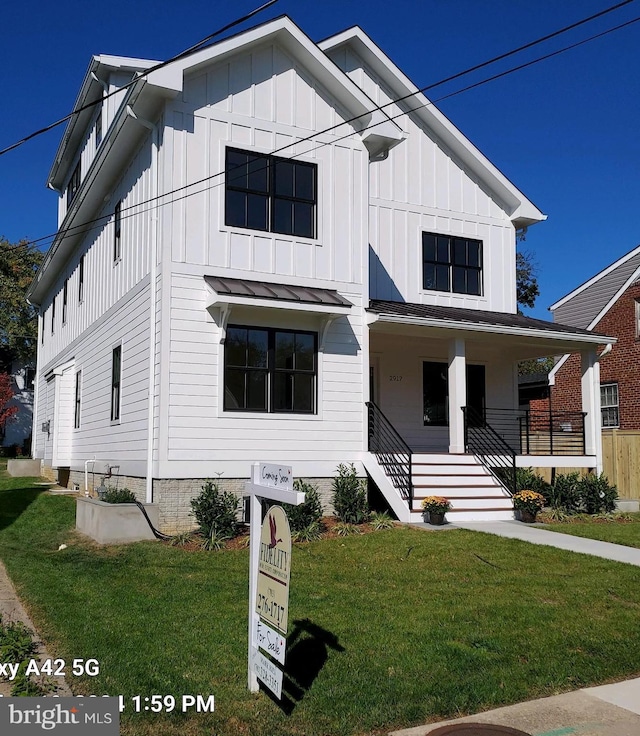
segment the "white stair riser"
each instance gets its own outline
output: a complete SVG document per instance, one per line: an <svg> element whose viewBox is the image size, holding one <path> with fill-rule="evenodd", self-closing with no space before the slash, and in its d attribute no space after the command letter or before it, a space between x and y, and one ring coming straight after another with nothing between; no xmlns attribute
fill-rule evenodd
<svg viewBox="0 0 640 736"><path fill-rule="evenodd" d="M483 466L457 465L433 465L429 466L421 465L417 465L413 462L412 467L412 475L428 477L433 476L445 476L450 475L476 477L493 477Z"/></svg>
<svg viewBox="0 0 640 736"><path fill-rule="evenodd" d="M478 465L478 462L473 455L461 455L435 454L414 453L411 460L414 464L437 465Z"/></svg>
<svg viewBox="0 0 640 736"><path fill-rule="evenodd" d="M480 487L470 488L446 488L434 489L439 492L432 493L430 488L428 493L424 489L414 488L414 499L421 500L427 496L434 495L444 496L449 499L464 497L484 498L488 496L497 496L509 498L507 492L500 488L492 488Z"/></svg>
<svg viewBox="0 0 640 736"><path fill-rule="evenodd" d="M501 487L494 479L489 476L455 476L451 475L447 476L443 475L437 476L412 476L414 487L474 487L479 486L491 488Z"/></svg>
<svg viewBox="0 0 640 736"><path fill-rule="evenodd" d="M513 505L510 499L506 498L484 498L470 499L467 498L463 499L449 499L451 504L450 512L454 512L460 509L469 510L509 510L513 511ZM413 507L413 511L421 511L421 506L418 501L414 501Z"/></svg>
<svg viewBox="0 0 640 736"><path fill-rule="evenodd" d="M457 512L449 511L446 515L446 521L454 525L458 521L462 522L473 521L505 521L514 520L514 514L512 510L496 511L483 510L473 511ZM423 518L421 513L412 512L411 517L411 522L423 522Z"/></svg>

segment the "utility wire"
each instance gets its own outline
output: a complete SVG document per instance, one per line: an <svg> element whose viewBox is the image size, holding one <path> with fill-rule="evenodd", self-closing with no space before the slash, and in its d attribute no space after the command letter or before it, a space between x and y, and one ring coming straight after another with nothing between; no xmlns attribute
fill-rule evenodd
<svg viewBox="0 0 640 736"><path fill-rule="evenodd" d="M25 143L55 128L86 110L94 107L137 83L139 79L159 70L174 62L184 58L205 46L211 40L234 27L244 22L276 3L279 0L270 0L241 18L235 20L209 35L194 45L165 61L161 62L138 74L129 82L116 90L101 97L93 102L83 105L56 121L40 129L33 132L10 145L0 150L0 156L5 154L21 146Z"/></svg>
<svg viewBox="0 0 640 736"><path fill-rule="evenodd" d="M393 120L445 100L563 53L636 23L640 20L640 16L631 20L547 54L514 67L418 106L403 111L382 121L367 126L358 132L373 128L389 120ZM270 155L279 153L289 148L311 140L357 120L374 112L414 97L423 91L431 89L514 54L518 50L513 50L494 59L422 88L411 93L374 108L366 113L341 122L276 149ZM121 209L121 220L141 214L149 210L139 210L143 206L166 197L173 197L169 202L162 202L161 206L174 203L221 185L222 181L215 183L208 187L175 198L174 195L220 177L229 172L225 169L198 180ZM69 227L62 231L14 246L15 249L54 239L58 236L65 237L70 234L85 234L109 221L114 213L110 213ZM333 144L354 134L353 130L342 137L325 142L321 142L296 156L306 155L322 147ZM545 40L585 22L590 19L585 20L544 37ZM539 43L544 39L540 39L518 48L523 50ZM623 5L636 0L627 0ZM129 210L138 210L127 215ZM590 20L603 14L599 13Z"/></svg>

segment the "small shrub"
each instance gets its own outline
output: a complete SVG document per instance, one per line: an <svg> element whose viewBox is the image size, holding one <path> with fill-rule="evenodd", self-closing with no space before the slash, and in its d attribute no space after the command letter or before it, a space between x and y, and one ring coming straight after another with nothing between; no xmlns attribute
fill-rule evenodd
<svg viewBox="0 0 640 736"><path fill-rule="evenodd" d="M361 534L362 532L359 524L346 522L340 522L335 525L334 529L336 533L340 536L347 536L357 534Z"/></svg>
<svg viewBox="0 0 640 736"><path fill-rule="evenodd" d="M5 623L0 619L0 662L20 662L32 658L37 652L38 647L33 640L33 635L29 628L20 622L11 622Z"/></svg>
<svg viewBox="0 0 640 736"><path fill-rule="evenodd" d="M550 484L545 481L543 477L537 474L530 468L516 468L516 491L527 490L531 490L541 494L545 498L545 502L549 505L552 505L550 496L551 490Z"/></svg>
<svg viewBox="0 0 640 736"><path fill-rule="evenodd" d="M580 475L577 471L572 473L557 475L550 491L549 505L553 508L560 509L568 514L574 514L579 512L581 508L581 501L578 486L580 479Z"/></svg>
<svg viewBox="0 0 640 736"><path fill-rule="evenodd" d="M368 519L369 511L366 493L366 482L358 478L353 464L348 465L340 464L337 469L338 474L333 480L333 505L337 516L344 524L361 524Z"/></svg>
<svg viewBox="0 0 640 736"><path fill-rule="evenodd" d="M232 538L238 535L240 524L237 516L240 503L240 499L229 491L221 492L214 481L207 481L202 487L201 493L191 501L192 513L198 524L201 533L205 539L217 538Z"/></svg>
<svg viewBox="0 0 640 736"><path fill-rule="evenodd" d="M322 507L317 488L311 484L307 483L302 480L296 479L293 484L294 490L305 493L305 500L302 504L295 506L288 504L282 504L289 521L290 529L292 533L292 539L296 532L300 532L308 528L315 523L319 523L322 517Z"/></svg>
<svg viewBox="0 0 640 736"><path fill-rule="evenodd" d="M615 511L615 502L618 497L617 486L612 486L604 474L597 475L593 474L589 474L580 479L577 485L577 491L580 501L581 509L588 514L609 513Z"/></svg>
<svg viewBox="0 0 640 736"><path fill-rule="evenodd" d="M216 532L215 528L212 527L209 534L203 537L201 544L201 549L208 551L217 551L224 548L226 542L230 537Z"/></svg>
<svg viewBox="0 0 640 736"><path fill-rule="evenodd" d="M378 531L383 530L391 529L395 526L395 522L389 515L386 511L381 512L376 512L372 513L370 518L370 522L374 530Z"/></svg>
<svg viewBox="0 0 640 736"><path fill-rule="evenodd" d="M317 521L293 533L292 534L292 541L297 542L306 542L315 541L321 538L324 528L321 522Z"/></svg>
<svg viewBox="0 0 640 736"><path fill-rule="evenodd" d="M193 531L188 531L184 532L181 532L171 537L170 541L170 546L183 547L187 546L193 542L195 536Z"/></svg>
<svg viewBox="0 0 640 736"><path fill-rule="evenodd" d="M105 502L113 504L122 503L135 503L137 499L134 493L127 488L120 489L113 487L109 487L105 493L101 500Z"/></svg>

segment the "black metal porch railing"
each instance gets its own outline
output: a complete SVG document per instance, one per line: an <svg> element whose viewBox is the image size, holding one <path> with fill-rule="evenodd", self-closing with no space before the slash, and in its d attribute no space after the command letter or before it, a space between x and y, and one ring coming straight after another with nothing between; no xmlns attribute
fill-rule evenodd
<svg viewBox="0 0 640 736"><path fill-rule="evenodd" d="M495 476L512 496L516 490L516 453L500 434L486 421L485 412L481 413L472 407L463 407L464 423L464 439L466 451L476 456L489 471Z"/></svg>
<svg viewBox="0 0 640 736"><path fill-rule="evenodd" d="M494 429L517 455L585 455L585 413L564 411L515 410L486 408L483 412L483 420Z"/></svg>
<svg viewBox="0 0 640 736"><path fill-rule="evenodd" d="M374 402L367 402L368 416L368 443L369 451L374 454L383 470L403 499L407 501L411 510L413 505L412 458L412 452L410 448L380 409Z"/></svg>

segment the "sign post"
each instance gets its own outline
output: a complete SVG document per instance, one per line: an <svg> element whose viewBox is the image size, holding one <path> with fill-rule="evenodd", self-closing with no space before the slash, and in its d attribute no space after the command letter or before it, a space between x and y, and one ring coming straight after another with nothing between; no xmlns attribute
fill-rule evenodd
<svg viewBox="0 0 640 736"><path fill-rule="evenodd" d="M259 689L258 678L280 699L283 672L257 649L262 649L283 664L288 614L288 599L291 556L291 540L288 522L283 509L276 506L269 509L263 526L261 522L261 499L299 506L305 499L305 493L293 491L292 467L263 463L253 463L251 480L245 484L245 491L250 495L250 560L248 646L248 689L253 692Z"/></svg>

